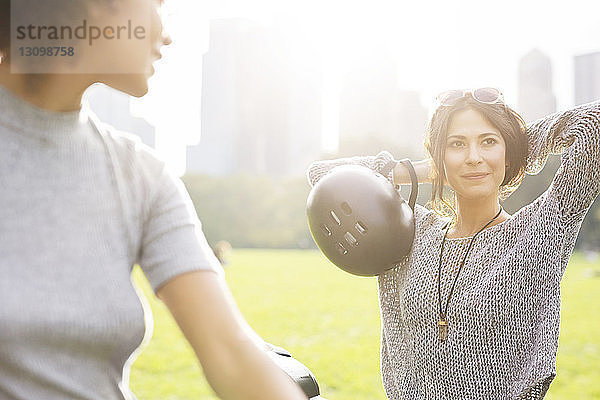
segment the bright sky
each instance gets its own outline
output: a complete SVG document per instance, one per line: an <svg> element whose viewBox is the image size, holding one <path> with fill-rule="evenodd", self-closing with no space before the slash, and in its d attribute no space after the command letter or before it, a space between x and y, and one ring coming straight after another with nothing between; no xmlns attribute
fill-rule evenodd
<svg viewBox="0 0 600 400"><path fill-rule="evenodd" d="M208 50L209 19L239 17L256 20L267 25L284 19L293 52L311 48L322 55L324 74L324 114L325 144L331 147L335 137L337 111L335 99L340 87L339 76L348 66L359 64L366 54L386 52L397 61L399 88L419 91L424 105L429 106L437 93L448 88L494 86L503 88L507 103L517 105L517 70L519 58L535 47L550 57L553 64L553 82L559 109L573 105L573 55L600 50L600 2L594 0L546 1L508 0L498 1L468 0L462 1L418 0L301 0L167 0L167 28L175 43L163 50L164 58L156 65L157 73L151 80L151 92L135 104L133 109L158 127L157 148L171 162L175 170L181 170L182 145L198 141L202 54Z"/></svg>

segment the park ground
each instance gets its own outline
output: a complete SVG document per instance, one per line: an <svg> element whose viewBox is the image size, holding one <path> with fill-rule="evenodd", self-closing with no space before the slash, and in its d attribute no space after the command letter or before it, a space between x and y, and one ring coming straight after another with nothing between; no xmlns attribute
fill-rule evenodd
<svg viewBox="0 0 600 400"><path fill-rule="evenodd" d="M329 400L385 400L379 369L380 323L375 279L351 276L335 268L316 250L282 250L236 249L231 255L226 268L225 276L237 303L250 324L265 340L285 348L311 369L319 381L322 395ZM571 259L562 283L562 307L560 340L557 364L558 375L552 384L546 399L551 400L576 399L581 400L600 398L600 263L577 252ZM147 282L138 268L133 275L148 297L154 316L155 326L152 340L133 366L131 373L131 386L139 400L210 400L217 399L206 382L192 351L162 303L155 299Z"/></svg>

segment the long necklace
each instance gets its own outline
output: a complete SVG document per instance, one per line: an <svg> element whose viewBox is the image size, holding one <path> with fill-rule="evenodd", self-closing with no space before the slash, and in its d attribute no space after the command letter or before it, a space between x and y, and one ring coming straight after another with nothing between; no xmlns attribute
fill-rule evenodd
<svg viewBox="0 0 600 400"><path fill-rule="evenodd" d="M444 234L440 254L438 275L437 279L438 293L439 315L438 327L439 329L439 337L441 341L445 341L447 339L448 331L448 324L447 313L450 300L460 273L464 265L476 236L491 224L501 213L503 209L502 209L501 205L498 213L484 226L471 238L466 252L460 264L459 268L452 285L446 303L445 310L442 306L441 295L441 283L442 261L444 246L448 232L450 228L450 223Z"/></svg>

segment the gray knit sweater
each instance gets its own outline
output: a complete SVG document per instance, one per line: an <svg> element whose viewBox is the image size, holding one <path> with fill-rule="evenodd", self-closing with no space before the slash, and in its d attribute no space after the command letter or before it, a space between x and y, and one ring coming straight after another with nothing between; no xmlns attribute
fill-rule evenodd
<svg viewBox="0 0 600 400"><path fill-rule="evenodd" d="M90 123L88 112L53 113L36 108L16 97L0 85L0 399L16 400L101 399L134 399L128 385L129 368L145 335L151 334L152 315L146 314L130 278L133 263L139 263L155 289L176 275L196 269L220 270L219 264L207 245L190 200L181 181L168 173L151 151L132 137L99 124L100 133Z"/></svg>
<svg viewBox="0 0 600 400"><path fill-rule="evenodd" d="M390 400L438 399L542 399L556 374L555 363L557 353L560 321L560 284L584 216L600 190L600 101L542 118L528 127L529 147L527 173L538 173L550 153L562 153L562 163L547 191L503 222L484 230L476 239L458 280L448 310L449 330L446 342L439 341L437 324L439 313L437 286L438 264L446 219L421 206L416 205L416 236L408 260L378 277L379 296L382 322L381 367L385 390ZM446 299L470 238L447 239L444 247L441 286L442 299ZM317 162L309 166L308 177L312 185L335 166L348 163L364 165L378 172L392 157L388 152L379 155Z"/></svg>

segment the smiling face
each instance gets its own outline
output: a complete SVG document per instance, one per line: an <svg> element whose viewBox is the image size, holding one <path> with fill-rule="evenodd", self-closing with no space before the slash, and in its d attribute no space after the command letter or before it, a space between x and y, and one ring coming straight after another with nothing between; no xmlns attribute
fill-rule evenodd
<svg viewBox="0 0 600 400"><path fill-rule="evenodd" d="M475 200L498 196L500 186L504 180L506 164L505 160L506 144L499 130L480 114L472 108L466 108L455 113L449 122L447 133L446 145L444 151L444 171L447 182L455 192L458 199Z"/></svg>

